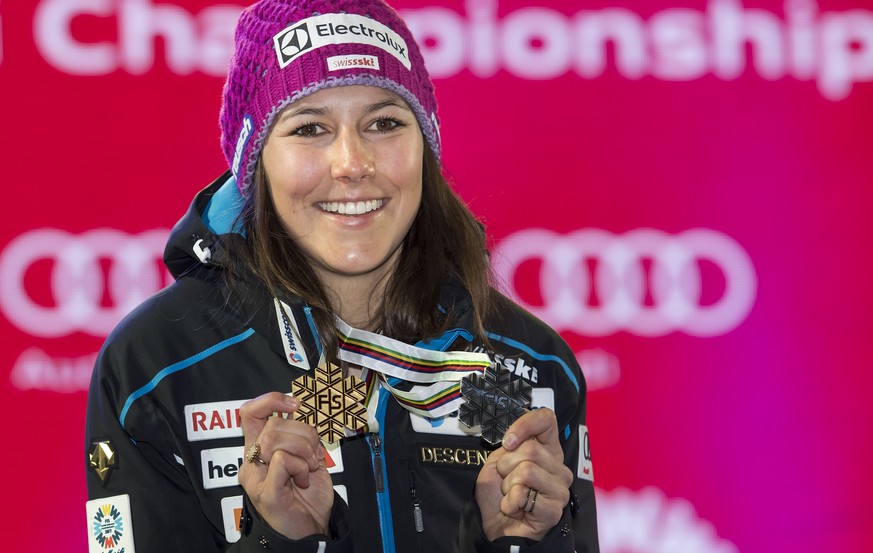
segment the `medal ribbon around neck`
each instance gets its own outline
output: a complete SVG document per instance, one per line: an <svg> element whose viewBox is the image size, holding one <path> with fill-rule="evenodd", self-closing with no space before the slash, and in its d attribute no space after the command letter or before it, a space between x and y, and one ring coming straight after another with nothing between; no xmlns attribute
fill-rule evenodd
<svg viewBox="0 0 873 553"><path fill-rule="evenodd" d="M358 365L379 375L380 383L408 410L424 417L438 418L458 410L464 401L460 393L460 382L465 376L482 373L492 364L488 354L462 351L436 351L418 347L378 334L354 328L337 318L336 325L339 341L338 359ZM411 390L399 390L388 383L388 376L415 383Z"/></svg>

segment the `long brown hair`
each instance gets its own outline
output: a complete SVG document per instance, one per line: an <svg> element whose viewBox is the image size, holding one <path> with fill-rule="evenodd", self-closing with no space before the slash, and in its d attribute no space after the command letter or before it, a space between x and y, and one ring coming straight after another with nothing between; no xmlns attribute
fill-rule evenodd
<svg viewBox="0 0 873 553"><path fill-rule="evenodd" d="M420 208L403 242L396 268L386 284L384 296L375 314L374 326L390 337L411 343L440 334L448 329L454 313L438 310L441 290L447 279L455 278L471 297L474 336L487 345L483 322L492 307L493 291L484 229L465 204L450 187L433 152L425 145L423 157L422 196ZM253 191L247 196L239 221L246 234L247 251L231 256L236 262L255 275L274 296L281 289L295 294L310 306L320 339L330 358L338 347L331 300L306 254L284 229L273 204L263 163L259 161L255 172ZM453 306L439 306L449 310Z"/></svg>

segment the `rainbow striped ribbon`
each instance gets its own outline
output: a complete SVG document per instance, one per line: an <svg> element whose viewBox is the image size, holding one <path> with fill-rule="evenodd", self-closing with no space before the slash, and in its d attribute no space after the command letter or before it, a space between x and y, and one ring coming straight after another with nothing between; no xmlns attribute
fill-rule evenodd
<svg viewBox="0 0 873 553"><path fill-rule="evenodd" d="M378 334L354 328L338 318L336 324L339 341L338 357L342 360L362 367L379 375L379 384L387 389L403 407L416 414L432 418L442 417L458 409L463 401L460 395L460 382L463 377L482 372L492 363L487 354L461 351L436 351L418 347ZM389 384L388 377L393 377L416 384L409 390L401 390Z"/></svg>

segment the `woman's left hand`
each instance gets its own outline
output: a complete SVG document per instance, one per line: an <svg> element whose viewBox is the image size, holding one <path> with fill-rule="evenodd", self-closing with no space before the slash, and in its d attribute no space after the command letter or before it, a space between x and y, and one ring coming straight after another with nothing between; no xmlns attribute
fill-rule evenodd
<svg viewBox="0 0 873 553"><path fill-rule="evenodd" d="M502 446L491 454L477 477L475 496L481 512L485 536L492 541L502 536L517 536L539 540L557 524L569 499L569 489L573 481L572 471L563 464L563 455L558 436L557 422L554 412L549 409L542 408L530 411L518 419L509 429L504 437Z"/></svg>

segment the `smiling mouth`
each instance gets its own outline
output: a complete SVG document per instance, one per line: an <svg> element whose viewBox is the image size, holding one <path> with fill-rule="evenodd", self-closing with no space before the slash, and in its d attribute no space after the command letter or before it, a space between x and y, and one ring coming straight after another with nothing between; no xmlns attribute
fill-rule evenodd
<svg viewBox="0 0 873 553"><path fill-rule="evenodd" d="M346 215L362 215L379 209L385 202L381 199L374 200L353 202L323 202L317 204L320 209L329 213L336 213Z"/></svg>

